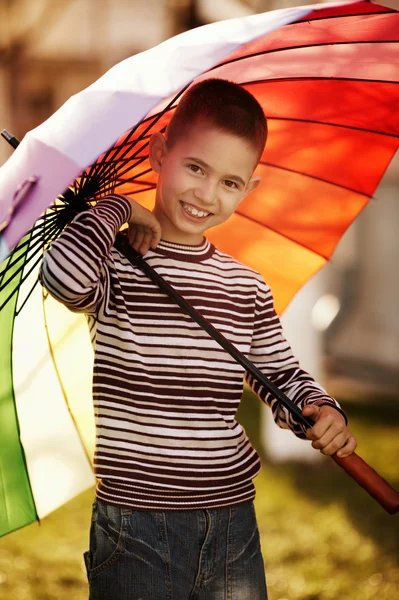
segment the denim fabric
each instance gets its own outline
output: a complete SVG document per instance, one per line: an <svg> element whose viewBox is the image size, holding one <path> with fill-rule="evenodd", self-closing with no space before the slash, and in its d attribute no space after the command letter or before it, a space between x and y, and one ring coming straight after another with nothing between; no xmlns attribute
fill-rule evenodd
<svg viewBox="0 0 399 600"><path fill-rule="evenodd" d="M90 600L267 600L264 566L261 553L259 535L253 503L249 502L233 507L214 509L175 511L148 511L117 507L96 499L94 503L90 533L90 550L84 554L90 589Z"/></svg>

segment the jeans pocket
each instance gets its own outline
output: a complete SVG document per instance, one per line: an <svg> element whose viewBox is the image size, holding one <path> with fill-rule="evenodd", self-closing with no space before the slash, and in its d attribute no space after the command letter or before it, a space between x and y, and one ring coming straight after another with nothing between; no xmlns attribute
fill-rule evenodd
<svg viewBox="0 0 399 600"><path fill-rule="evenodd" d="M85 567L86 569L87 577L89 580L91 570L92 562L92 556L90 551L86 551L83 555Z"/></svg>
<svg viewBox="0 0 399 600"><path fill-rule="evenodd" d="M95 518L92 518L90 530L90 549L85 558L86 569L88 569L88 577L91 579L115 563L124 554L124 523L126 519L125 511L117 506L107 504L98 500L95 512Z"/></svg>

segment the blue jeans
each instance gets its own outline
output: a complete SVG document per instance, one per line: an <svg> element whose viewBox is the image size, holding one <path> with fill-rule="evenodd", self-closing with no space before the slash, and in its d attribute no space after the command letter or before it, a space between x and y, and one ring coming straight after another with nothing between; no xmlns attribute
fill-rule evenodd
<svg viewBox="0 0 399 600"><path fill-rule="evenodd" d="M260 546L259 535L253 503L249 502L227 508L157 512L117 507L96 499L94 503L90 533L90 550L84 554L90 589L90 600L267 600L264 566Z"/></svg>

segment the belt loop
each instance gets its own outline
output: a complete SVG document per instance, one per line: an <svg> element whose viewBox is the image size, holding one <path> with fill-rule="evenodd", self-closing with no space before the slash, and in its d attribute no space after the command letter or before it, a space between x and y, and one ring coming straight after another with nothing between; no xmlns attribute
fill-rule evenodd
<svg viewBox="0 0 399 600"><path fill-rule="evenodd" d="M130 517L134 509L126 507L121 507L121 516L124 517Z"/></svg>

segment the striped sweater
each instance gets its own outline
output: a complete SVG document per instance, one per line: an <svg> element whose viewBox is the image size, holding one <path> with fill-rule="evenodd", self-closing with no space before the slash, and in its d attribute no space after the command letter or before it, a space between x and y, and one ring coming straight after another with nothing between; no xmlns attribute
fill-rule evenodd
<svg viewBox="0 0 399 600"><path fill-rule="evenodd" d="M49 293L73 311L86 313L94 351L93 397L96 425L96 446L94 462L98 497L107 502L139 509L161 510L211 508L234 505L255 498L253 479L259 472L260 461L243 428L235 419L245 379L262 400L270 406L275 420L280 427L289 428L299 437L304 437L304 428L212 339L140 271L113 247L116 234L130 216L130 204L124 197L111 196L102 200L92 210L79 214L44 255L39 278ZM299 365L283 335L280 321L274 310L272 294L260 275L218 250L205 239L199 246L187 246L163 241L146 255L146 260L231 342L300 407L307 403L330 404L340 410L339 406Z"/></svg>

